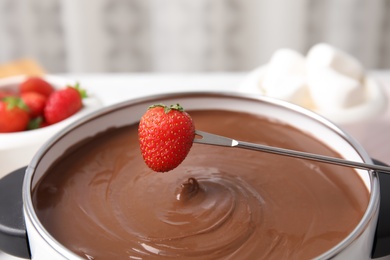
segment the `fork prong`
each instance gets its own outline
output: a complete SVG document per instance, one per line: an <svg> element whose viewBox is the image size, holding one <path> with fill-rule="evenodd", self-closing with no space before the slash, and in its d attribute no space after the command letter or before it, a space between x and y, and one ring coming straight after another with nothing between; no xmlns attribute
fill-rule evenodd
<svg viewBox="0 0 390 260"><path fill-rule="evenodd" d="M197 130L195 132L196 136L194 139L193 143L199 143L212 145L225 146L229 146L229 147L233 146L234 139L233 141L233 139L222 136L217 135Z"/></svg>

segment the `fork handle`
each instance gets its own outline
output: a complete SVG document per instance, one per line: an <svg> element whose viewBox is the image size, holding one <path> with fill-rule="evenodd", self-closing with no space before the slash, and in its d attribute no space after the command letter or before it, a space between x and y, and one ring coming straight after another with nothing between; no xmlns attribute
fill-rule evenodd
<svg viewBox="0 0 390 260"><path fill-rule="evenodd" d="M298 151L292 150L276 147L272 147L264 145L251 143L247 142L239 141L236 140L236 144L231 147L234 147L252 150L261 151L269 153L281 155L298 158L321 162L350 167L367 170L373 170L385 172L389 174L390 172L390 167L379 165L370 164L358 162L337 158L315 154Z"/></svg>

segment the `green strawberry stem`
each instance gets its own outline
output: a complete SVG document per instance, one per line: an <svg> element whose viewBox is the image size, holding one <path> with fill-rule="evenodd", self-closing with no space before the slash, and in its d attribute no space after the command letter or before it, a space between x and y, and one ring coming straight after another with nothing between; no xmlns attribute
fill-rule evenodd
<svg viewBox="0 0 390 260"><path fill-rule="evenodd" d="M79 92L82 99L85 98L87 98L88 97L87 92L86 90L81 88L79 82L75 82L77 83L73 86L68 86L73 88L75 89Z"/></svg>
<svg viewBox="0 0 390 260"><path fill-rule="evenodd" d="M5 97L1 100L3 101L7 104L7 108L8 110L12 110L12 109L17 107L27 111L30 109L28 107L20 97L13 97L9 96L11 97Z"/></svg>
<svg viewBox="0 0 390 260"><path fill-rule="evenodd" d="M40 128L42 121L43 123L43 118L41 117L36 117L38 118L34 118L29 121L27 129L30 130L32 130Z"/></svg>
<svg viewBox="0 0 390 260"><path fill-rule="evenodd" d="M164 108L164 112L167 114L168 113L172 110L176 110L182 112L184 112L184 108L179 104L178 103L174 105L169 106L169 107L161 103L159 104L157 104L149 106L148 109L150 109L158 107L162 107Z"/></svg>

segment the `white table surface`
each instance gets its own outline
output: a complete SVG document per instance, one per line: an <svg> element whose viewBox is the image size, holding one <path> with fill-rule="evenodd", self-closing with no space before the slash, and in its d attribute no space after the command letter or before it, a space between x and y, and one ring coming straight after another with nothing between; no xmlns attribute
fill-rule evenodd
<svg viewBox="0 0 390 260"><path fill-rule="evenodd" d="M80 84L90 92L100 98L105 106L130 99L158 93L163 93L181 91L198 91L205 90L228 91L236 91L246 73L210 73L206 74L61 74L55 75L60 77L67 78L71 81L77 80ZM352 136L363 146L370 156L383 162L390 164L390 149L386 146L390 144L390 105L382 114L377 116L368 122L361 122L350 125L341 125L339 126ZM388 71L375 71L369 73L383 85L386 95L390 98L390 70ZM0 260L6 260L19 259L0 252Z"/></svg>

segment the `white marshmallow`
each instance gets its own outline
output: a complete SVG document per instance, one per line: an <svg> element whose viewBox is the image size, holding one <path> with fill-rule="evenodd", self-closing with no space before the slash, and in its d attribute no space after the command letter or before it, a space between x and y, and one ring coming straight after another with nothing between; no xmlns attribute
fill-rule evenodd
<svg viewBox="0 0 390 260"><path fill-rule="evenodd" d="M325 68L321 70L315 70L308 75L307 82L310 94L315 105L319 110L326 111L335 111L349 108L362 103L365 101L365 88L360 82L355 79L343 75L332 69Z"/></svg>
<svg viewBox="0 0 390 260"><path fill-rule="evenodd" d="M293 103L305 106L309 97L307 88L305 82L306 81L304 76L291 74L283 75L279 77L268 77L264 78L262 86L264 91L266 95L271 97L281 99Z"/></svg>
<svg viewBox="0 0 390 260"><path fill-rule="evenodd" d="M286 74L305 74L305 57L301 54L293 50L289 49L278 49L272 56L267 67L267 75L272 77L276 76L280 76Z"/></svg>
<svg viewBox="0 0 390 260"><path fill-rule="evenodd" d="M364 69L361 63L357 59L350 55L344 52L325 43L321 43L314 46L310 49L306 57L306 69L309 74L314 70L325 68L330 68L338 72L354 79L358 81L362 81L364 77Z"/></svg>
<svg viewBox="0 0 390 260"><path fill-rule="evenodd" d="M286 49L280 49L273 54L267 67L267 69L261 81L261 87L265 94L268 96L299 104L307 98L307 93L304 75L305 71L305 60L304 56L294 50Z"/></svg>

